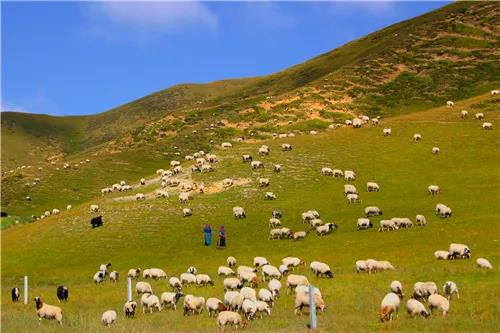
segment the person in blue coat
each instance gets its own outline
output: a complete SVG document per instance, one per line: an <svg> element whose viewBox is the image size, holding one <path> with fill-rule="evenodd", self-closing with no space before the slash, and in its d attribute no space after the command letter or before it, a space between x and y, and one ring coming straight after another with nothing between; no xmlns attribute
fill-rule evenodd
<svg viewBox="0 0 500 333"><path fill-rule="evenodd" d="M210 224L208 224L203 228L204 236L204 245L206 246L210 246L212 241L212 230Z"/></svg>

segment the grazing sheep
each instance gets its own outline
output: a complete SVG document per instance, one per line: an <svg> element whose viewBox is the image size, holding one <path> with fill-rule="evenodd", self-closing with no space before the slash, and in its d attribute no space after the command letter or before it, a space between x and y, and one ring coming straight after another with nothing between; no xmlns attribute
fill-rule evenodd
<svg viewBox="0 0 500 333"><path fill-rule="evenodd" d="M196 284L199 286L204 286L209 284L210 285L214 285L214 283L210 276L206 274L198 274L195 276L196 280Z"/></svg>
<svg viewBox="0 0 500 333"><path fill-rule="evenodd" d="M172 290L176 290L178 291L182 290L182 284L178 277L171 277L169 280L169 285L171 286Z"/></svg>
<svg viewBox="0 0 500 333"><path fill-rule="evenodd" d="M308 277L306 277L302 275L291 274L287 276L287 283L286 281L287 289L287 294L289 294L289 291L293 291L298 285L302 285L309 286L310 284L307 278Z"/></svg>
<svg viewBox="0 0 500 333"><path fill-rule="evenodd" d="M93 279L96 284L102 283L104 280L104 273L101 271L99 271L94 274Z"/></svg>
<svg viewBox="0 0 500 333"><path fill-rule="evenodd" d="M227 149L232 147L232 144L229 142L224 142L221 144L221 148L223 149Z"/></svg>
<svg viewBox="0 0 500 333"><path fill-rule="evenodd" d="M357 223L357 230L361 230L368 229L373 227L373 225L369 219L367 218L358 218Z"/></svg>
<svg viewBox="0 0 500 333"><path fill-rule="evenodd" d="M107 310L109 311L105 311L102 316L101 321L103 324L103 325L108 327L116 321L117 315L115 311L113 310Z"/></svg>
<svg viewBox="0 0 500 333"><path fill-rule="evenodd" d="M39 319L39 323L41 323L42 319L47 319L49 320L54 319L61 325L62 325L62 321L63 315L62 309L56 306L50 305L47 304L43 302L41 298L37 296L37 297L34 298L36 308L36 312Z"/></svg>
<svg viewBox="0 0 500 333"><path fill-rule="evenodd" d="M244 299L243 295L240 292L236 291L227 291L224 295L224 304L228 306L231 310L235 311L239 311L241 309Z"/></svg>
<svg viewBox="0 0 500 333"><path fill-rule="evenodd" d="M463 244L451 243L449 247L449 252L448 259L466 258L470 258L471 254L471 250L468 246Z"/></svg>
<svg viewBox="0 0 500 333"><path fill-rule="evenodd" d="M452 108L454 106L454 102L452 101L448 101L447 100L446 105L448 108Z"/></svg>
<svg viewBox="0 0 500 333"><path fill-rule="evenodd" d="M320 236L326 235L337 229L337 226L333 223L327 223L327 224L320 226L317 227L316 230L317 235Z"/></svg>
<svg viewBox="0 0 500 333"><path fill-rule="evenodd" d="M19 288L15 287L11 290L11 296L12 302L15 302L19 301L20 293L20 292Z"/></svg>
<svg viewBox="0 0 500 333"><path fill-rule="evenodd" d="M378 184L374 182L367 182L367 188L366 186L368 192L372 192L373 191L378 192L380 189Z"/></svg>
<svg viewBox="0 0 500 333"><path fill-rule="evenodd" d="M437 294L438 290L437 286L435 282L430 281L428 282L416 282L414 285L414 292L413 297L417 299L417 298L424 299L428 297L433 294Z"/></svg>
<svg viewBox="0 0 500 333"><path fill-rule="evenodd" d="M274 298L278 297L281 289L282 285L280 281L276 279L272 279L268 284L268 288L271 292Z"/></svg>
<svg viewBox="0 0 500 333"><path fill-rule="evenodd" d="M361 128L362 124L362 120L358 118L356 118L352 120L352 124L353 128Z"/></svg>
<svg viewBox="0 0 500 333"><path fill-rule="evenodd" d="M253 262L254 266L256 267L263 266L269 264L268 260L264 257L254 257Z"/></svg>
<svg viewBox="0 0 500 333"><path fill-rule="evenodd" d="M346 124L344 125L351 126L352 126L353 123L352 120L347 119L344 123Z"/></svg>
<svg viewBox="0 0 500 333"><path fill-rule="evenodd" d="M251 164L251 168L253 169L264 168L264 164L260 161L252 161Z"/></svg>
<svg viewBox="0 0 500 333"><path fill-rule="evenodd" d="M119 277L119 273L116 271L112 271L110 274L110 282L118 282Z"/></svg>
<svg viewBox="0 0 500 333"><path fill-rule="evenodd" d="M481 268L489 269L493 269L493 267L491 263L487 259L483 258L478 258L476 261L477 266Z"/></svg>
<svg viewBox="0 0 500 333"><path fill-rule="evenodd" d="M386 136L391 136L392 132L392 129L390 128L384 128L383 131L383 135Z"/></svg>
<svg viewBox="0 0 500 333"><path fill-rule="evenodd" d="M419 301L415 299L409 299L406 304L407 311L410 316L410 317L419 316L427 317L431 314L426 310L424 305Z"/></svg>
<svg viewBox="0 0 500 333"><path fill-rule="evenodd" d="M56 291L56 295L59 302L68 300L69 292L67 287L65 286L58 286Z"/></svg>
<svg viewBox="0 0 500 333"><path fill-rule="evenodd" d="M187 217L192 216L192 209L188 208L183 208L182 213L183 211L183 217Z"/></svg>
<svg viewBox="0 0 500 333"><path fill-rule="evenodd" d="M138 193L135 195L135 199L138 201L145 200L146 198L144 194L142 193Z"/></svg>
<svg viewBox="0 0 500 333"><path fill-rule="evenodd" d="M455 282L451 281L447 281L443 286L443 292L446 296L448 300L450 300L452 295L455 294L456 294L458 300L459 298L459 293L458 288Z"/></svg>
<svg viewBox="0 0 500 333"><path fill-rule="evenodd" d="M274 200L276 199L276 195L272 192L266 192L264 198L266 200Z"/></svg>
<svg viewBox="0 0 500 333"><path fill-rule="evenodd" d="M379 119L376 118L372 118L371 120L373 125L378 125L379 123Z"/></svg>
<svg viewBox="0 0 500 333"><path fill-rule="evenodd" d="M318 277L322 276L323 277L333 278L333 273L328 265L324 263L317 261L312 261L310 264L310 268L313 273Z"/></svg>
<svg viewBox="0 0 500 333"><path fill-rule="evenodd" d="M156 280L159 279L167 279L167 275L166 272L161 269L157 268L151 268L148 270L144 270L143 275L146 278L151 278Z"/></svg>
<svg viewBox="0 0 500 333"><path fill-rule="evenodd" d="M230 187L233 185L233 180L230 178L224 178L222 182L222 186L225 188Z"/></svg>
<svg viewBox="0 0 500 333"><path fill-rule="evenodd" d="M262 187L266 187L270 185L270 182L268 178L259 178L259 186Z"/></svg>
<svg viewBox="0 0 500 333"><path fill-rule="evenodd" d="M186 272L189 273L193 274L197 274L197 270L196 267L192 266L189 266Z"/></svg>
<svg viewBox="0 0 500 333"><path fill-rule="evenodd" d="M405 297L404 296L403 292L403 288L401 282L395 280L391 282L390 287L391 292L395 293L396 294L401 298Z"/></svg>
<svg viewBox="0 0 500 333"><path fill-rule="evenodd" d="M97 213L99 210L99 206L94 204L92 205L90 205L90 212L93 213Z"/></svg>
<svg viewBox="0 0 500 333"><path fill-rule="evenodd" d="M444 250L439 250L434 252L434 255L437 260L447 260L449 257L449 252Z"/></svg>
<svg viewBox="0 0 500 333"><path fill-rule="evenodd" d="M163 308L171 307L174 310L178 309L177 308L177 304L180 298L183 297L183 293L179 291L175 292L165 292L161 294L160 301Z"/></svg>
<svg viewBox="0 0 500 333"><path fill-rule="evenodd" d="M129 269L127 276L133 279L139 279L141 271L141 269L139 268L131 268L133 269Z"/></svg>
<svg viewBox="0 0 500 333"><path fill-rule="evenodd" d="M52 215L58 215L60 212L60 210L55 208L52 210Z"/></svg>
<svg viewBox="0 0 500 333"><path fill-rule="evenodd" d="M294 305L295 310L295 314L300 314L304 306L305 307L309 307L310 303L309 302L309 295L310 294L301 292L296 294ZM316 307L319 311L324 312L326 306L324 301L320 294L319 295L315 293L314 296L314 303Z"/></svg>
<svg viewBox="0 0 500 333"><path fill-rule="evenodd" d="M211 172L213 171L213 167L209 164L202 164L201 167L201 172L204 173Z"/></svg>
<svg viewBox="0 0 500 333"><path fill-rule="evenodd" d="M273 171L275 172L273 173L280 173L281 171L281 165L279 164L275 164L274 167Z"/></svg>
<svg viewBox="0 0 500 333"><path fill-rule="evenodd" d="M429 185L428 188L428 194L430 195L434 195L440 193L440 187L437 185Z"/></svg>
<svg viewBox="0 0 500 333"><path fill-rule="evenodd" d="M309 232L307 231L298 231L293 233L293 239L296 240L305 239L306 235Z"/></svg>
<svg viewBox="0 0 500 333"><path fill-rule="evenodd" d="M327 167L323 167L321 170L322 175L327 176L333 176L334 174L333 175L333 171L332 169Z"/></svg>
<svg viewBox="0 0 500 333"><path fill-rule="evenodd" d="M133 318L135 315L135 311L137 307L137 303L134 301L128 301L124 304L124 308L123 308L125 316L128 318Z"/></svg>
<svg viewBox="0 0 500 333"><path fill-rule="evenodd" d="M225 327L223 326L229 325L234 326L236 330L240 327L244 327L245 325L245 321L244 323L241 316L239 313L230 311L223 311L219 313L217 320L217 326L220 328Z"/></svg>
<svg viewBox="0 0 500 333"><path fill-rule="evenodd" d="M257 308L255 303L256 301L245 299L242 304L242 311L246 317L247 320L254 320L257 312Z"/></svg>
<svg viewBox="0 0 500 333"><path fill-rule="evenodd" d="M492 123L488 122L484 122L482 125L482 128L485 130L492 130L493 128L493 127Z"/></svg>
<svg viewBox="0 0 500 333"><path fill-rule="evenodd" d="M448 314L450 307L450 302L444 297L438 294L434 294L429 296L428 301L429 309L432 311L435 307L438 311L442 312L443 316L445 316Z"/></svg>
<svg viewBox="0 0 500 333"><path fill-rule="evenodd" d="M438 147L433 147L432 150L432 154L436 155L440 153L440 148Z"/></svg>
<svg viewBox="0 0 500 333"><path fill-rule="evenodd" d="M261 301L265 302L271 306L273 306L274 302L274 298L272 293L268 289L262 288L261 288L258 293L258 299Z"/></svg>
<svg viewBox="0 0 500 333"><path fill-rule="evenodd" d="M369 217L377 215L383 215L381 209L375 206L369 206L364 209L365 215L367 217Z"/></svg>
<svg viewBox="0 0 500 333"><path fill-rule="evenodd" d="M206 300L206 307L209 317L211 317L213 312L215 314L228 310L227 308L221 300L217 298L211 297Z"/></svg>
<svg viewBox="0 0 500 333"><path fill-rule="evenodd" d="M250 286L255 287L259 286L258 285L258 281L256 273L247 271L242 271L237 273L240 279L243 283L247 282Z"/></svg>
<svg viewBox="0 0 500 333"><path fill-rule="evenodd" d="M380 318L382 322L387 321L392 321L393 319L393 313L397 313L399 308L400 303L400 299L398 295L394 293L390 293L386 294L381 303L380 310Z"/></svg>
<svg viewBox="0 0 500 333"><path fill-rule="evenodd" d="M147 282L146 282L141 281L136 283L136 292L138 295L147 293L152 294L152 290L151 285Z"/></svg>
<svg viewBox="0 0 500 333"><path fill-rule="evenodd" d="M490 91L490 94L493 96L500 94L500 90L494 90Z"/></svg>
<svg viewBox="0 0 500 333"><path fill-rule="evenodd" d="M140 180L140 184L142 185L146 185L146 179L145 178L141 178Z"/></svg>
<svg viewBox="0 0 500 333"><path fill-rule="evenodd" d="M221 276L232 276L236 275L235 271L228 267L224 266L219 266L218 271L218 275Z"/></svg>
<svg viewBox="0 0 500 333"><path fill-rule="evenodd" d="M167 191L161 190L156 190L155 193L156 198L168 198L169 196Z"/></svg>
<svg viewBox="0 0 500 333"><path fill-rule="evenodd" d="M282 150L285 151L290 151L292 150L292 146L289 144L286 143L282 144Z"/></svg>
<svg viewBox="0 0 500 333"><path fill-rule="evenodd" d="M296 294L300 293L304 293L309 294L309 292L310 286L300 285L295 288L295 292ZM314 290L314 294L321 296L322 296L322 294L319 288L315 287Z"/></svg>
<svg viewBox="0 0 500 333"><path fill-rule="evenodd" d="M399 229L411 227L413 226L413 222L408 218L400 218L396 217L391 219Z"/></svg>
<svg viewBox="0 0 500 333"><path fill-rule="evenodd" d="M243 155L242 157L242 161L245 162L251 162L253 159L251 155Z"/></svg>
<svg viewBox="0 0 500 333"><path fill-rule="evenodd" d="M262 145L258 150L258 154L261 155L269 155L270 151L269 147L266 145Z"/></svg>
<svg viewBox="0 0 500 333"><path fill-rule="evenodd" d="M468 116L468 111L464 110L462 110L460 114L460 115L462 119L466 119Z"/></svg>
<svg viewBox="0 0 500 333"><path fill-rule="evenodd" d="M361 203L361 199L359 199L359 195L357 194L347 194L346 198L348 202L348 204L355 203Z"/></svg>
<svg viewBox="0 0 500 333"><path fill-rule="evenodd" d="M157 311L161 311L162 310L160 301L158 297L157 296L150 293L143 293L141 297L141 304L143 312L144 313L149 310L150 314L151 313L156 309Z"/></svg>
<svg viewBox="0 0 500 333"><path fill-rule="evenodd" d="M419 226L425 226L427 222L426 223L426 219L424 215L419 214L417 215L416 216L416 225Z"/></svg>
<svg viewBox="0 0 500 333"><path fill-rule="evenodd" d="M359 194L359 193L354 185L349 184L345 184L347 185L344 185L344 193L345 195L352 194Z"/></svg>
<svg viewBox="0 0 500 333"><path fill-rule="evenodd" d="M395 269L393 265L388 261L376 261L375 268L374 272L389 270L393 270ZM373 268L369 265L368 264L370 272L372 269Z"/></svg>
<svg viewBox="0 0 500 333"><path fill-rule="evenodd" d="M421 134L417 134L419 133L415 134L414 133L413 140L413 141L418 142L422 140L422 138Z"/></svg>
<svg viewBox="0 0 500 333"><path fill-rule="evenodd" d="M249 287L242 287L240 291L241 295L246 299L253 301L256 301L257 299L255 290Z"/></svg>
<svg viewBox="0 0 500 333"><path fill-rule="evenodd" d="M441 204L440 203L436 205L435 211L436 215L437 215L442 218L447 218L451 216L452 214L452 209L446 206L447 205Z"/></svg>
<svg viewBox="0 0 500 333"><path fill-rule="evenodd" d="M183 192L184 193L180 193L178 198L180 203L187 203L189 201L190 197L189 193Z"/></svg>
<svg viewBox="0 0 500 333"><path fill-rule="evenodd" d="M484 118L484 113L476 113L475 115L475 119L478 120L480 120Z"/></svg>
<svg viewBox="0 0 500 333"><path fill-rule="evenodd" d="M281 264L278 268L278 269L282 276L286 276L289 272L289 269L287 265Z"/></svg>
<svg viewBox="0 0 500 333"><path fill-rule="evenodd" d="M347 181L354 181L356 179L356 175L354 171L349 170L345 170L344 173L344 180ZM335 172L334 170L334 174L335 176Z"/></svg>
<svg viewBox="0 0 500 333"><path fill-rule="evenodd" d="M262 265L262 277L263 281L266 281L268 277L269 279L274 278L280 279L282 275L278 268L269 264L264 264L266 265Z"/></svg>
<svg viewBox="0 0 500 333"><path fill-rule="evenodd" d="M225 278L223 282L224 290L225 291L231 290L240 289L243 287L243 284L241 280L237 278Z"/></svg>
<svg viewBox="0 0 500 333"><path fill-rule="evenodd" d="M279 219L275 218L270 218L269 221L269 228L273 228L280 227L281 225L281 221Z"/></svg>
<svg viewBox="0 0 500 333"><path fill-rule="evenodd" d="M235 219L246 218L246 214L244 209L241 207L236 206L232 208L233 212L233 215Z"/></svg>
<svg viewBox="0 0 500 333"><path fill-rule="evenodd" d="M257 309L257 313L260 313L260 318L264 317L261 315L264 313L265 313L269 316L271 315L271 311L270 304L267 302L260 300L259 300L255 302Z"/></svg>
<svg viewBox="0 0 500 333"><path fill-rule="evenodd" d="M235 267L236 265L236 258L232 256L229 256L226 260L228 266L231 267Z"/></svg>
<svg viewBox="0 0 500 333"><path fill-rule="evenodd" d="M286 257L282 259L282 264L288 267L292 267L305 266L305 262L300 259L296 257Z"/></svg>

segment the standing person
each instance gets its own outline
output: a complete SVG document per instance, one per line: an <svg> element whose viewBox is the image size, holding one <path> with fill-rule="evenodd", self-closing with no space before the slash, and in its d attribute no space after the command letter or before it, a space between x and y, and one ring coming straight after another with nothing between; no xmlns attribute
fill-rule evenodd
<svg viewBox="0 0 500 333"><path fill-rule="evenodd" d="M203 228L204 236L204 245L206 246L210 246L212 241L212 230L210 224L208 224Z"/></svg>
<svg viewBox="0 0 500 333"><path fill-rule="evenodd" d="M226 238L225 229L223 225L219 228L219 230L218 234L219 238L217 246L217 248L221 249L225 248L226 244Z"/></svg>

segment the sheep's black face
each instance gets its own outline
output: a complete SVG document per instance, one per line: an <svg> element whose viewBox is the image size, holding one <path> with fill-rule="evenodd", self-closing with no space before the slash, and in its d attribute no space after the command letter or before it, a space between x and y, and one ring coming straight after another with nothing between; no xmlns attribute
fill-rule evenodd
<svg viewBox="0 0 500 333"><path fill-rule="evenodd" d="M35 304L37 309L40 309L41 308L43 304L42 300L38 297L36 297L34 298Z"/></svg>

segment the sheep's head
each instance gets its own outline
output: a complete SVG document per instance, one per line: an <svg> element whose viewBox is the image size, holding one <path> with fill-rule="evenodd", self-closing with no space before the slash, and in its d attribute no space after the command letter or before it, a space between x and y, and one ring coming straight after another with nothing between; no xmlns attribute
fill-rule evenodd
<svg viewBox="0 0 500 333"><path fill-rule="evenodd" d="M41 298L37 296L37 297L34 298L35 304L37 309L39 309L43 306L43 302Z"/></svg>

